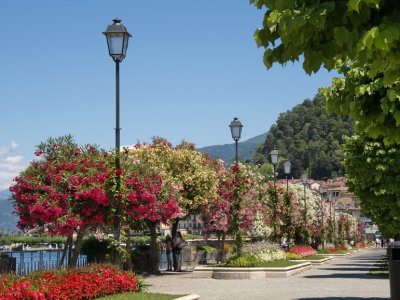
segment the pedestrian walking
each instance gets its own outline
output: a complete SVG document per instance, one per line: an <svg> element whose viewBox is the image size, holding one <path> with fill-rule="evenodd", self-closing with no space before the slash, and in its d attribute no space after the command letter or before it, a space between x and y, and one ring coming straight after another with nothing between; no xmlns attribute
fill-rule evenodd
<svg viewBox="0 0 400 300"><path fill-rule="evenodd" d="M175 260L174 265L175 271L179 272L181 271L182 261L182 254L181 252L184 246L184 241L183 239L180 231L178 231L173 241L173 250L175 254Z"/></svg>
<svg viewBox="0 0 400 300"><path fill-rule="evenodd" d="M167 261L167 271L172 271L172 261L171 256L173 248L173 242L171 236L168 234L166 237L164 244L165 244L165 248Z"/></svg>

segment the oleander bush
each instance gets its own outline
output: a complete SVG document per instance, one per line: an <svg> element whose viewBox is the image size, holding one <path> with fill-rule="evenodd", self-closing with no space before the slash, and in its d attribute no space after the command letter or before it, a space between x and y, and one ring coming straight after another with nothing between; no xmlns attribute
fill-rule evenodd
<svg viewBox="0 0 400 300"><path fill-rule="evenodd" d="M23 277L12 275L0 277L0 299L8 300L25 299L77 299L91 299L108 295L126 292L134 292L139 291L143 288L143 283L135 274L122 271L111 265L93 265L89 267L66 270L45 271L35 272Z"/></svg>

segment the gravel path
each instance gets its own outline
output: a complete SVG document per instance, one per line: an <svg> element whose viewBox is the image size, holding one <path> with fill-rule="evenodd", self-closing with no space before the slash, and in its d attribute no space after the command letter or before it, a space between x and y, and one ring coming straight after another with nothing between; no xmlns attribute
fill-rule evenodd
<svg viewBox="0 0 400 300"><path fill-rule="evenodd" d="M301 300L332 299L336 300L343 299L351 300L372 299L390 299L389 280L367 274L371 266L382 256L386 254L386 249L376 248L363 250L349 257L336 258L332 263L315 267L301 274L287 278L243 280L220 280L214 279L192 278L190 272L175 273L169 272L159 276L150 276L145 278L150 292L155 292L171 294L195 294L200 295L200 300L242 300L264 299L279 300Z"/></svg>

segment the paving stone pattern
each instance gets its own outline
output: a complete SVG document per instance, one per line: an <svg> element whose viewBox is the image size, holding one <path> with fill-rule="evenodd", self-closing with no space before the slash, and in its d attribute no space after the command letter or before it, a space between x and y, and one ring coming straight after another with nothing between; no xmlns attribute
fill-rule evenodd
<svg viewBox="0 0 400 300"><path fill-rule="evenodd" d="M368 275L369 270L379 258L386 254L386 248L372 248L363 250L348 257L336 258L332 263L315 267L301 274L287 278L275 278L244 280L222 280L214 279L192 278L190 272L175 273L170 271L159 276L145 277L150 292L156 292L172 294L196 294L200 296L200 300L251 300L255 299L270 300L323 300L330 299L337 300L341 299L352 300L374 299L379 300L390 299L389 279Z"/></svg>

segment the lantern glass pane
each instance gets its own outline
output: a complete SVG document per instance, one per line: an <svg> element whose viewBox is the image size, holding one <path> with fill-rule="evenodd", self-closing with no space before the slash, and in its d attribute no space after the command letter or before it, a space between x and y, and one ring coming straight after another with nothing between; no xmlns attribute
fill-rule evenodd
<svg viewBox="0 0 400 300"><path fill-rule="evenodd" d="M124 34L123 49L123 56L125 57L126 55L128 44L129 37L127 33Z"/></svg>
<svg viewBox="0 0 400 300"><path fill-rule="evenodd" d="M123 45L124 43L123 33L108 33L107 36L109 51L110 55L116 58L124 55L123 51L124 49ZM126 47L125 50L126 52Z"/></svg>
<svg viewBox="0 0 400 300"><path fill-rule="evenodd" d="M284 163L284 168L285 174L290 174L291 170L291 163L288 161Z"/></svg>
<svg viewBox="0 0 400 300"><path fill-rule="evenodd" d="M303 184L306 184L307 183L308 175L307 174L303 174L301 178Z"/></svg>
<svg viewBox="0 0 400 300"><path fill-rule="evenodd" d="M232 126L231 129L232 138L236 140L236 139L240 139L241 135L241 130L242 128L240 127Z"/></svg>

